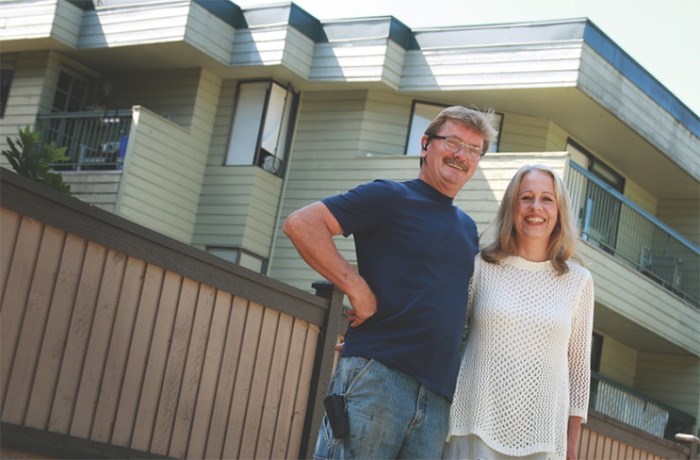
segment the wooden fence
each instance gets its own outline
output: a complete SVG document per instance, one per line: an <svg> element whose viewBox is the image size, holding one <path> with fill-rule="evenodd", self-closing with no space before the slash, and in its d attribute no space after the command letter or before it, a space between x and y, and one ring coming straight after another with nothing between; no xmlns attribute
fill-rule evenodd
<svg viewBox="0 0 700 460"><path fill-rule="evenodd" d="M2 450L24 451L55 458L118 457L224 458L298 458L307 456L322 413L320 404L332 366L342 303L337 291L331 301L293 288L173 240L0 168L2 192L0 274L0 395L2 406Z"/></svg>

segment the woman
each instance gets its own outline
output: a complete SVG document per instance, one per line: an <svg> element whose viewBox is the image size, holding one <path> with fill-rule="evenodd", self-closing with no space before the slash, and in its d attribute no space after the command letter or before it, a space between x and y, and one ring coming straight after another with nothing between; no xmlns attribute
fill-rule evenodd
<svg viewBox="0 0 700 460"><path fill-rule="evenodd" d="M444 458L477 459L575 459L581 423L586 421L589 394L590 360L594 294L591 273L579 263L575 251L577 234L565 185L550 168L540 165L527 165L519 169L507 188L497 216L497 239L477 256L470 290L468 339L462 360L450 416L450 430L444 452Z"/></svg>

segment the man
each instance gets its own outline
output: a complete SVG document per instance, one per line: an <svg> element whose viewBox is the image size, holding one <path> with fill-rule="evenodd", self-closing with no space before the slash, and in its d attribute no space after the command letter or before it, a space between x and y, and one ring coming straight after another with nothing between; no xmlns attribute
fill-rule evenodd
<svg viewBox="0 0 700 460"><path fill-rule="evenodd" d="M448 426L449 411L459 365L460 344L465 320L468 286L473 270L474 257L478 251L478 237L474 220L453 205L453 199L474 173L479 161L495 136L488 114L458 106L445 108L430 124L421 140L422 148L418 178L401 183L380 180L362 185L346 193L326 198L294 212L286 219L283 229L305 261L347 295L351 308L348 313L349 325L336 371L331 382L329 394L343 395L350 433L337 439L327 416L323 418L314 458L437 458L441 456ZM359 273L341 256L332 239L339 234L354 235Z"/></svg>

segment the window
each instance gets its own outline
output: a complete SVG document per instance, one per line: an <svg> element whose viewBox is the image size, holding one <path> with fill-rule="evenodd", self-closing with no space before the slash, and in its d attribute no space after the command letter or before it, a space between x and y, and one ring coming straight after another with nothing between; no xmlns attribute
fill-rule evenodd
<svg viewBox="0 0 700 460"><path fill-rule="evenodd" d="M406 155L411 156L420 156L420 140L431 121L447 106L420 102L414 102L413 111L406 149ZM497 137L490 146L488 152L497 152L503 115L494 113L493 126L499 133Z"/></svg>
<svg viewBox="0 0 700 460"><path fill-rule="evenodd" d="M573 141L569 139L567 142L567 150L574 162L588 170L611 186L616 190L622 193L624 190L624 179L621 175L617 173L611 168Z"/></svg>
<svg viewBox="0 0 700 460"><path fill-rule="evenodd" d="M591 357L591 361L590 366L592 371L596 372L600 372L600 366L602 353L603 343L603 337L600 333L592 332Z"/></svg>
<svg viewBox="0 0 700 460"><path fill-rule="evenodd" d="M288 148L296 104L297 96L290 86L286 88L274 82L240 82L225 165L257 165L274 174L281 176L284 170L284 164Z"/></svg>
<svg viewBox="0 0 700 460"><path fill-rule="evenodd" d="M239 265L262 274L266 266L266 260L263 258L239 248L227 247L207 247L206 250L209 253L217 256L232 263Z"/></svg>
<svg viewBox="0 0 700 460"><path fill-rule="evenodd" d="M0 64L0 118L4 118L6 108L10 90L14 75L15 63L16 56L12 54L7 55L3 55Z"/></svg>
<svg viewBox="0 0 700 460"><path fill-rule="evenodd" d="M55 91L52 106L52 112L73 112L83 110L85 105L88 93L88 82L86 78L74 72L65 69L60 72Z"/></svg>

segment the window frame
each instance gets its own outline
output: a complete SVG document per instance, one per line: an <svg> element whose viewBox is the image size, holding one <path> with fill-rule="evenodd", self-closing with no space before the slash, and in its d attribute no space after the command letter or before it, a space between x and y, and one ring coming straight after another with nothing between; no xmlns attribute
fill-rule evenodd
<svg viewBox="0 0 700 460"><path fill-rule="evenodd" d="M271 79L238 81L236 95L223 165L228 166L256 166L283 178L286 168L287 158L289 153L298 104L299 94L291 84L285 85Z"/></svg>

